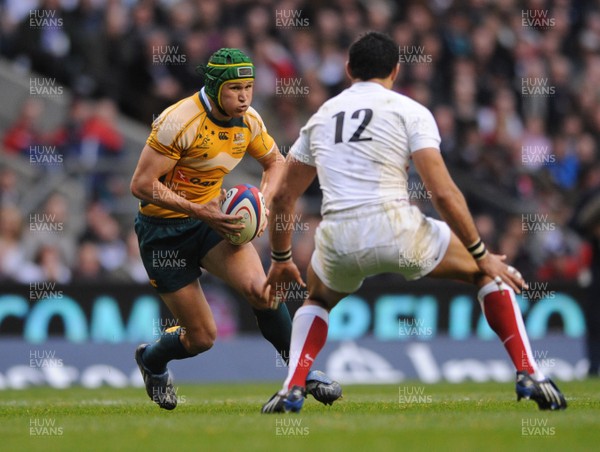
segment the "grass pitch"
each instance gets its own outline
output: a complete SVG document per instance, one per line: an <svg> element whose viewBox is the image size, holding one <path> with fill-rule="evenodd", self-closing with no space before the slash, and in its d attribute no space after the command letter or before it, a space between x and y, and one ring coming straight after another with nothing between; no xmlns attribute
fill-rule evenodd
<svg viewBox="0 0 600 452"><path fill-rule="evenodd" d="M160 409L149 400L143 389L121 389L103 388L94 390L79 388L60 390L46 388L0 391L0 450L5 451L236 451L371 451L491 451L541 450L582 451L600 450L600 379L558 384L570 404L565 412L541 412L533 401L516 403L513 384L485 383L423 385L418 382L404 382L399 385L373 386L344 386L344 399L327 408L309 397L300 414L260 415L260 406L277 390L277 384L181 385L177 387L180 403L176 410L169 412Z"/></svg>

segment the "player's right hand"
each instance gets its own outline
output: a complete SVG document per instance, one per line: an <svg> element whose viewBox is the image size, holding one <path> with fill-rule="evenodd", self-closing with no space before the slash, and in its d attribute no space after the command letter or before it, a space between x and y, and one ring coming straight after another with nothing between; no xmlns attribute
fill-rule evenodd
<svg viewBox="0 0 600 452"><path fill-rule="evenodd" d="M198 206L196 217L206 223L220 235L224 237L227 235L232 235L239 236L240 231L244 229L244 225L239 223L243 219L243 215L231 215L223 213L220 207L225 197L226 192L223 188L219 197L213 199L207 203Z"/></svg>
<svg viewBox="0 0 600 452"><path fill-rule="evenodd" d="M493 254L489 252L481 259L476 262L482 272L498 283L504 283L510 286L517 294L521 293L522 289L527 289L528 287L520 272L513 267L503 263L506 259L506 255L499 255Z"/></svg>
<svg viewBox="0 0 600 452"><path fill-rule="evenodd" d="M264 222L261 227L257 234L257 237L261 237L262 235L268 227L268 223L269 219L270 211L269 209L265 207L265 214L267 221Z"/></svg>

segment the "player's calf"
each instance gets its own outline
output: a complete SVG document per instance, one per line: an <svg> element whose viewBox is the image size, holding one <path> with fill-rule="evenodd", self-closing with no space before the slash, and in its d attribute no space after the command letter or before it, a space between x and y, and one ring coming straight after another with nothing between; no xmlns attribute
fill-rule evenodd
<svg viewBox="0 0 600 452"><path fill-rule="evenodd" d="M180 340L182 344L191 357L209 350L214 344L217 334L216 327L200 330L184 330L180 336Z"/></svg>

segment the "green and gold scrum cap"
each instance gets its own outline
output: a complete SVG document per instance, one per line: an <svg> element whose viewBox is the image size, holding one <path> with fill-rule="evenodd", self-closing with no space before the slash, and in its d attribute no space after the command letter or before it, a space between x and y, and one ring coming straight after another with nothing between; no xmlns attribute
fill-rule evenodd
<svg viewBox="0 0 600 452"><path fill-rule="evenodd" d="M235 48L222 48L211 55L208 64L201 68L204 75L205 92L215 103L221 113L226 114L223 110L220 99L222 87L226 82L235 82L250 79L254 79L254 66L250 58L240 50Z"/></svg>

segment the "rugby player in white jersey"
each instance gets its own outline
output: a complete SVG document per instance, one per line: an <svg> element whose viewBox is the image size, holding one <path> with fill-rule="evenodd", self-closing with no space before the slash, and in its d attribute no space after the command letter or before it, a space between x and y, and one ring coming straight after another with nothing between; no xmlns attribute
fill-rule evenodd
<svg viewBox="0 0 600 452"><path fill-rule="evenodd" d="M424 106L390 89L400 69L397 45L386 35L370 31L351 45L346 69L353 85L325 103L302 129L286 160L285 171L273 196L270 229L272 264L265 284L275 288L295 283L304 284L292 257L291 226L285 223L292 220L295 203L317 175L323 193L322 220L315 234L315 247L307 273L308 298L294 316L288 375L283 386L262 408L262 412L300 411L305 395L305 379L312 363L326 342L329 312L339 301L359 288L366 277L385 272L401 273L408 281L426 276L461 280L478 286L478 298L488 323L502 341L516 369L516 397L535 400L540 409L565 409L566 401L554 383L543 375L535 361L515 296L526 283L516 269L504 263L505 257L490 253L480 238L464 197L453 181L440 154L440 136L432 114ZM407 189L407 170L411 159L444 222L426 217L416 207L409 204ZM278 303L278 293L272 293L273 303Z"/></svg>

